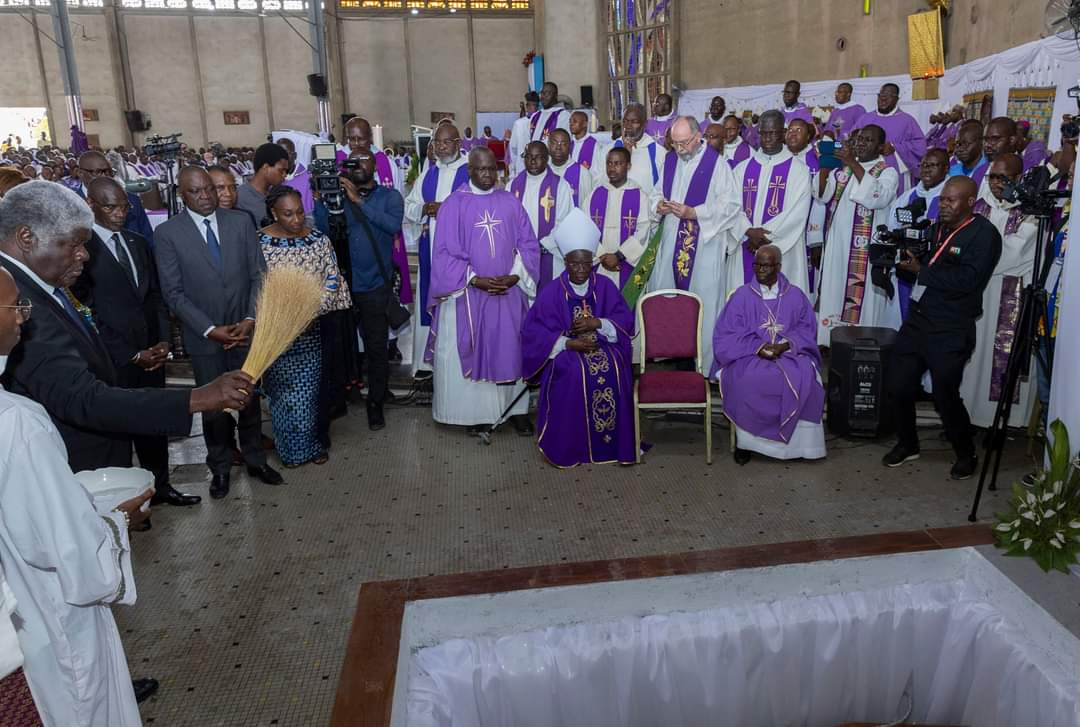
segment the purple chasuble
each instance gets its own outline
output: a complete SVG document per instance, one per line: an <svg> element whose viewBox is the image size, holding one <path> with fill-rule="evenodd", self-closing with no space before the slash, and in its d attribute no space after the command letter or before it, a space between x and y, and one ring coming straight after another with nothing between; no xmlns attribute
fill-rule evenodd
<svg viewBox="0 0 1080 727"><path fill-rule="evenodd" d="M756 280L742 286L731 295L715 325L713 339L715 360L710 377L715 378L718 373L725 413L742 429L756 436L788 443L799 420L821 423L825 392L817 377L821 361L817 341L817 321L807 296L780 274L778 278L778 298L766 301ZM790 349L775 360L768 360L757 355L763 344L784 342L790 343Z"/></svg>
<svg viewBox="0 0 1080 727"><path fill-rule="evenodd" d="M664 139L668 130L673 124L676 116L673 113L668 119L664 120L653 118L649 119L645 127L645 132L650 136L660 142Z"/></svg>
<svg viewBox="0 0 1080 727"><path fill-rule="evenodd" d="M691 282L699 239L700 225L696 220L679 220L672 263L675 285L679 290L689 290ZM705 145L703 154L691 178L685 197L681 202L686 205L695 207L704 203L707 198L712 178L719 156L711 146ZM663 190L665 199L672 200L672 193L676 169L679 159L676 151L669 151L665 162L664 169Z"/></svg>
<svg viewBox="0 0 1080 727"><path fill-rule="evenodd" d="M826 123L826 129L834 132L837 140L844 140L855 126L856 121L866 114L865 108L859 104L854 104L842 109L833 109Z"/></svg>
<svg viewBox="0 0 1080 727"><path fill-rule="evenodd" d="M597 141L594 137L588 136L581 143L581 149L577 156L578 163L582 164L586 169L591 169L597 143ZM578 144L577 139L571 139L571 156Z"/></svg>
<svg viewBox="0 0 1080 727"><path fill-rule="evenodd" d="M538 195L537 226L536 239L541 240L550 235L554 229L557 200L558 184L560 177L548 168L540 184ZM553 280L553 255L541 246L540 251L540 264L538 284L538 290ZM510 190L520 203L524 204L523 200L528 172L524 170L512 181Z"/></svg>
<svg viewBox="0 0 1080 727"><path fill-rule="evenodd" d="M1025 172L1034 167L1042 164L1049 159L1050 155L1045 144L1038 140L1030 140L1023 150L1022 159Z"/></svg>
<svg viewBox="0 0 1080 727"><path fill-rule="evenodd" d="M783 108L779 109L783 115L785 120L785 127L790 125L791 122L796 119L802 119L814 128L814 121L810 109L804 104L800 102L793 109Z"/></svg>
<svg viewBox="0 0 1080 727"><path fill-rule="evenodd" d="M310 174L303 164L297 163L294 173L290 178L286 180L285 184L297 190L302 198L302 202L305 213L309 215L312 214L314 207L314 199L311 186Z"/></svg>
<svg viewBox="0 0 1080 727"><path fill-rule="evenodd" d="M621 246L635 231L640 211L641 195L640 187L624 191L621 202L620 211L619 242ZM605 227L608 197L608 187L601 186L594 190L590 200L589 215L602 234ZM624 287L635 267L624 259L620 266L620 289Z"/></svg>
<svg viewBox="0 0 1080 727"><path fill-rule="evenodd" d="M772 176L767 182L767 203L760 223L754 225L754 217L762 167L756 157L750 160L744 172L743 181L743 210L754 227L763 227L783 210L787 181L793 158L790 158L775 168ZM744 284L755 279L753 265L755 254L749 250L748 241L744 239L741 246L744 275Z"/></svg>
<svg viewBox="0 0 1080 727"><path fill-rule="evenodd" d="M431 271L431 242L428 225L424 224L418 242L418 252L419 292L422 308L420 314L421 325L431 327L431 313L425 304L428 299ZM425 204L435 202L437 191L439 175L437 165L431 165L423 177L421 184L422 198ZM469 182L468 165L464 164L457 169L451 188L451 193Z"/></svg>
<svg viewBox="0 0 1080 727"><path fill-rule="evenodd" d="M896 152L885 157L887 164L899 172L899 166L896 160L897 155L902 160L908 171L908 175L900 174L900 192L910 189L918 182L918 172L919 164L926 151L926 142L925 135L918 123L912 116L896 108L892 114L884 115L875 110L868 112L855 123L859 129L871 124L881 127L886 132L886 141L895 148Z"/></svg>
<svg viewBox="0 0 1080 727"><path fill-rule="evenodd" d="M577 295L565 271L542 291L526 316L521 336L524 371L528 379L540 375L541 385L537 418L538 445L545 457L555 466L568 467L588 463L630 463L636 460L635 447L631 351L634 317L617 287L606 277L592 273L585 296ZM575 318L606 318L616 330L617 340L611 343L597 331L587 335L597 342L597 350L586 354L566 349L551 358L550 354L561 336L571 337L570 331Z"/></svg>
<svg viewBox="0 0 1080 727"><path fill-rule="evenodd" d="M539 264L538 244L525 210L509 192L495 190L487 194L475 194L467 187L450 194L440 208L435 233L431 285L426 305L431 312L432 324L424 360L431 364L438 331L437 306L454 304L456 312L456 344L464 377L474 381L510 383L522 377L520 331L529 305L527 296L520 286L515 286L504 294L491 295L468 284L472 277L497 277L511 274L517 254L529 276L536 280Z"/></svg>

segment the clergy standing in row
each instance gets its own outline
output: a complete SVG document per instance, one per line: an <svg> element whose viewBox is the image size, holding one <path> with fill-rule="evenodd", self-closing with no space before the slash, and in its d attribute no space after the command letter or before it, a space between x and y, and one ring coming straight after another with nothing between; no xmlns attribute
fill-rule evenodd
<svg viewBox="0 0 1080 727"><path fill-rule="evenodd" d="M598 185L581 206L601 233L598 249L593 252L598 273L610 279L621 290L647 247L652 229L652 216L661 200L658 190L650 196L628 177L630 154L625 148L617 147L607 151L606 181Z"/></svg>
<svg viewBox="0 0 1080 727"><path fill-rule="evenodd" d="M541 292L527 314L521 336L524 370L529 379L540 376L541 385L538 406L538 445L547 460L557 467L610 463L631 464L636 461L631 340L634 334L634 316L617 287L608 278L595 272L593 259L601 233L584 212L574 209L555 233L566 270Z"/></svg>
<svg viewBox="0 0 1080 727"><path fill-rule="evenodd" d="M811 203L806 226L806 244L808 251L808 286L805 290L811 301L816 301L817 285L820 281L819 271L824 241L826 206L821 200L814 198L811 194ZM820 160L813 144L814 126L800 119L796 119L789 126L785 135L785 144L794 157L804 162L810 170L811 186L816 182L820 167Z"/></svg>
<svg viewBox="0 0 1080 727"><path fill-rule="evenodd" d="M590 135L588 129L590 119L584 111L574 111L570 117L571 151L571 158L573 162L579 163L587 169L597 171L601 171L597 165L603 166L602 152L598 140Z"/></svg>
<svg viewBox="0 0 1080 727"><path fill-rule="evenodd" d="M842 82L837 86L834 96L834 106L826 123L823 135L842 141L847 138L852 131L857 128L855 124L866 112L862 105L851 101L853 86L847 82Z"/></svg>
<svg viewBox="0 0 1080 727"><path fill-rule="evenodd" d="M902 192L910 188L914 183L912 176L918 169L918 165L927 148L924 133L914 117L898 108L899 88L895 83L886 83L881 88L877 97L877 109L864 115L856 122L855 127L860 129L870 124L879 126L885 133L885 142L881 152L887 164L898 172L898 185L897 192Z"/></svg>
<svg viewBox="0 0 1080 727"><path fill-rule="evenodd" d="M425 304L430 288L432 259L431 254L438 213L440 206L453 191L468 184L469 175L467 158L460 155L460 141L456 127L447 123L437 128L431 142L435 155L436 163L431 165L412 187L404 205L404 221L418 230L418 278L420 306L419 315L414 317L413 375L419 370L430 370L423 360L425 345L431 324L431 315Z"/></svg>
<svg viewBox="0 0 1080 727"><path fill-rule="evenodd" d="M529 118L530 141L546 142L551 132L558 128L569 130L569 113L558 100L558 88L555 83L548 81L543 84L539 95L540 109L532 113Z"/></svg>
<svg viewBox="0 0 1080 727"><path fill-rule="evenodd" d="M512 180L509 190L524 208L530 222L534 235L540 246L540 259L537 283L540 289L562 272L562 257L558 252L553 233L558 225L574 207L573 192L569 185L549 168L549 151L543 143L534 140L526 147L524 171Z"/></svg>
<svg viewBox="0 0 1080 727"><path fill-rule="evenodd" d="M870 124L860 128L853 144L847 144L835 153L845 166L834 170L820 169L814 195L831 209L822 264L818 303L819 317L819 344L829 346L831 329L846 325L899 327L900 319L897 301L889 298L883 289L872 284L868 262L869 245L878 224L885 224L888 211L897 195L898 174L881 156L886 135L880 127Z"/></svg>
<svg viewBox="0 0 1080 727"><path fill-rule="evenodd" d="M652 104L653 117L647 123L645 132L662 143L675 118L672 96L666 93L662 93L657 95Z"/></svg>
<svg viewBox="0 0 1080 727"><path fill-rule="evenodd" d="M495 156L488 148L475 148L468 157L470 184L452 193L440 207L434 241L432 278L427 305L433 318L426 359L434 370L433 418L439 423L468 426L474 433L496 422L523 389L520 333L531 299L535 297L539 268L539 248L526 212L510 192L495 189L497 170ZM510 411L512 425L522 435L534 433L528 418L529 396L521 396Z"/></svg>
<svg viewBox="0 0 1080 727"><path fill-rule="evenodd" d="M795 80L790 80L785 85L782 92L782 96L783 104L781 110L786 125L795 119L801 119L809 123L814 122L809 108L803 103L798 100L801 92L801 85L799 81ZM760 130L760 117L758 121Z"/></svg>
<svg viewBox="0 0 1080 727"><path fill-rule="evenodd" d="M663 199L655 209L663 227L660 247L648 286L650 291L675 288L697 294L702 299L702 319L701 330L703 375L707 373L712 361L712 328L724 301L726 240L736 226L741 212L739 190L731 170L714 150L704 143L695 118L680 116L671 127L672 150L664 161L664 174L661 187Z"/></svg>
<svg viewBox="0 0 1080 727"><path fill-rule="evenodd" d="M646 120L644 107L638 103L629 103L624 110L621 123L622 135L613 143L613 147L625 147L631 152L631 165L630 178L643 189L651 192L660 182L667 152L658 142L644 132Z"/></svg>
<svg viewBox="0 0 1080 727"><path fill-rule="evenodd" d="M722 125L726 114L726 101L720 96L715 96L711 99L709 108L700 124L700 128L703 130L711 124Z"/></svg>
<svg viewBox="0 0 1080 727"><path fill-rule="evenodd" d="M564 180L570 187L573 193L573 206L579 206L580 202L588 198L592 190L594 179L589 169L580 163L572 161L570 156L571 140L569 132L557 128L548 138L548 148L550 159L550 168Z"/></svg>
<svg viewBox="0 0 1080 727"><path fill-rule="evenodd" d="M825 394L820 375L821 358L817 343L817 328L814 311L807 296L783 275L781 251L773 245L764 245L756 251L753 266L755 278L733 291L715 325L713 336L714 362L709 376L719 382L725 413L736 429L735 462L745 464L754 452L778 459L818 459L826 455L822 418Z"/></svg>
<svg viewBox="0 0 1080 727"><path fill-rule="evenodd" d="M975 349L965 369L960 391L974 425L982 427L991 426L1005 381L1005 371L1015 336L1023 287L1032 281L1038 227L1036 218L1023 214L1018 203L1005 201L1003 197L1005 182L1017 182L1022 175L1023 163L1018 155L1007 153L997 158L991 165L974 210L990 220L1001 236L1001 255L983 295L982 315L976 322ZM1032 383L1034 376L1020 382L1007 425L1013 427L1024 427L1029 420L1034 400Z"/></svg>
<svg viewBox="0 0 1080 727"><path fill-rule="evenodd" d="M741 119L733 115L728 115L723 121L723 127L724 133L722 157L729 165L733 169L751 156L753 149L749 143L743 138L742 131L743 125Z"/></svg>
<svg viewBox="0 0 1080 727"><path fill-rule="evenodd" d="M507 157L505 161L508 171L508 175L511 179L525 169L523 159L525 148L531 139L530 122L539 109L539 96L534 90L525 94L525 100L522 106L521 115L513 124L509 141L506 150Z"/></svg>
<svg viewBox="0 0 1080 727"><path fill-rule="evenodd" d="M759 119L760 149L734 169L734 178L741 191L742 214L738 216L728 241L727 276L726 290L733 291L755 279L754 265L755 255L760 247L771 244L781 253L789 282L804 291L809 290L805 233L811 202L811 178L807 165L797 158L784 146L785 129L783 115L777 111L765 111Z"/></svg>

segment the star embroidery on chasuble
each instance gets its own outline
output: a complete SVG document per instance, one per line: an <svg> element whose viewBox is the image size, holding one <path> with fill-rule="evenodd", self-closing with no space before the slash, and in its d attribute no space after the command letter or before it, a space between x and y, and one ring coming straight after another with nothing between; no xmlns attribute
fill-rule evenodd
<svg viewBox="0 0 1080 727"><path fill-rule="evenodd" d="M496 255L494 236L494 229L502 223L502 221L494 217L490 210L485 210L483 216L479 221L475 223L474 228L483 228L487 236L492 257Z"/></svg>
<svg viewBox="0 0 1080 727"><path fill-rule="evenodd" d="M779 322L773 312L769 310L768 319L759 327L768 333L771 343L775 343L780 335L785 330L785 326Z"/></svg>

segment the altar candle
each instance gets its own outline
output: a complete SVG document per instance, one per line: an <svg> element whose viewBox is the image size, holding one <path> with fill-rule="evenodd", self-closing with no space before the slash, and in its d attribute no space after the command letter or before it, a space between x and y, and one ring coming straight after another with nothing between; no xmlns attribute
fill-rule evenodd
<svg viewBox="0 0 1080 727"><path fill-rule="evenodd" d="M375 148L381 150L383 147L383 128L380 124L375 124L372 130L372 143Z"/></svg>

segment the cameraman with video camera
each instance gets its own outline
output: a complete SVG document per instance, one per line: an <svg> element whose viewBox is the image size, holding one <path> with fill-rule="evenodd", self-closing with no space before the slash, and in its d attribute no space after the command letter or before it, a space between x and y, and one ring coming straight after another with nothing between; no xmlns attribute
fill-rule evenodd
<svg viewBox="0 0 1080 727"><path fill-rule="evenodd" d="M896 268L916 276L908 317L898 333L886 379L887 394L891 399L899 443L881 460L885 466L896 467L919 457L919 441L916 429L915 400L920 391L923 372L930 370L934 402L957 458L950 472L952 479L966 479L975 472L977 460L970 419L959 391L965 365L975 346L976 320L982 312L983 293L1001 254L1001 237L996 228L984 217L972 213L979 190L969 177L953 177L947 181L940 195L938 221L929 229L929 250L918 256L906 249Z"/></svg>
<svg viewBox="0 0 1080 727"><path fill-rule="evenodd" d="M385 427L383 407L388 389L389 365L388 342L390 324L388 314L392 291L392 260L394 237L402 228L405 201L397 190L378 184L375 175L375 158L369 150L356 150L344 161L340 176L340 185L345 200L330 200L316 187L318 198L315 204L314 215L316 229L331 231L329 203L342 208L334 211L343 215L347 227L348 259L343 268L348 270L354 310L361 329L367 366L367 415L369 428L374 431Z"/></svg>

